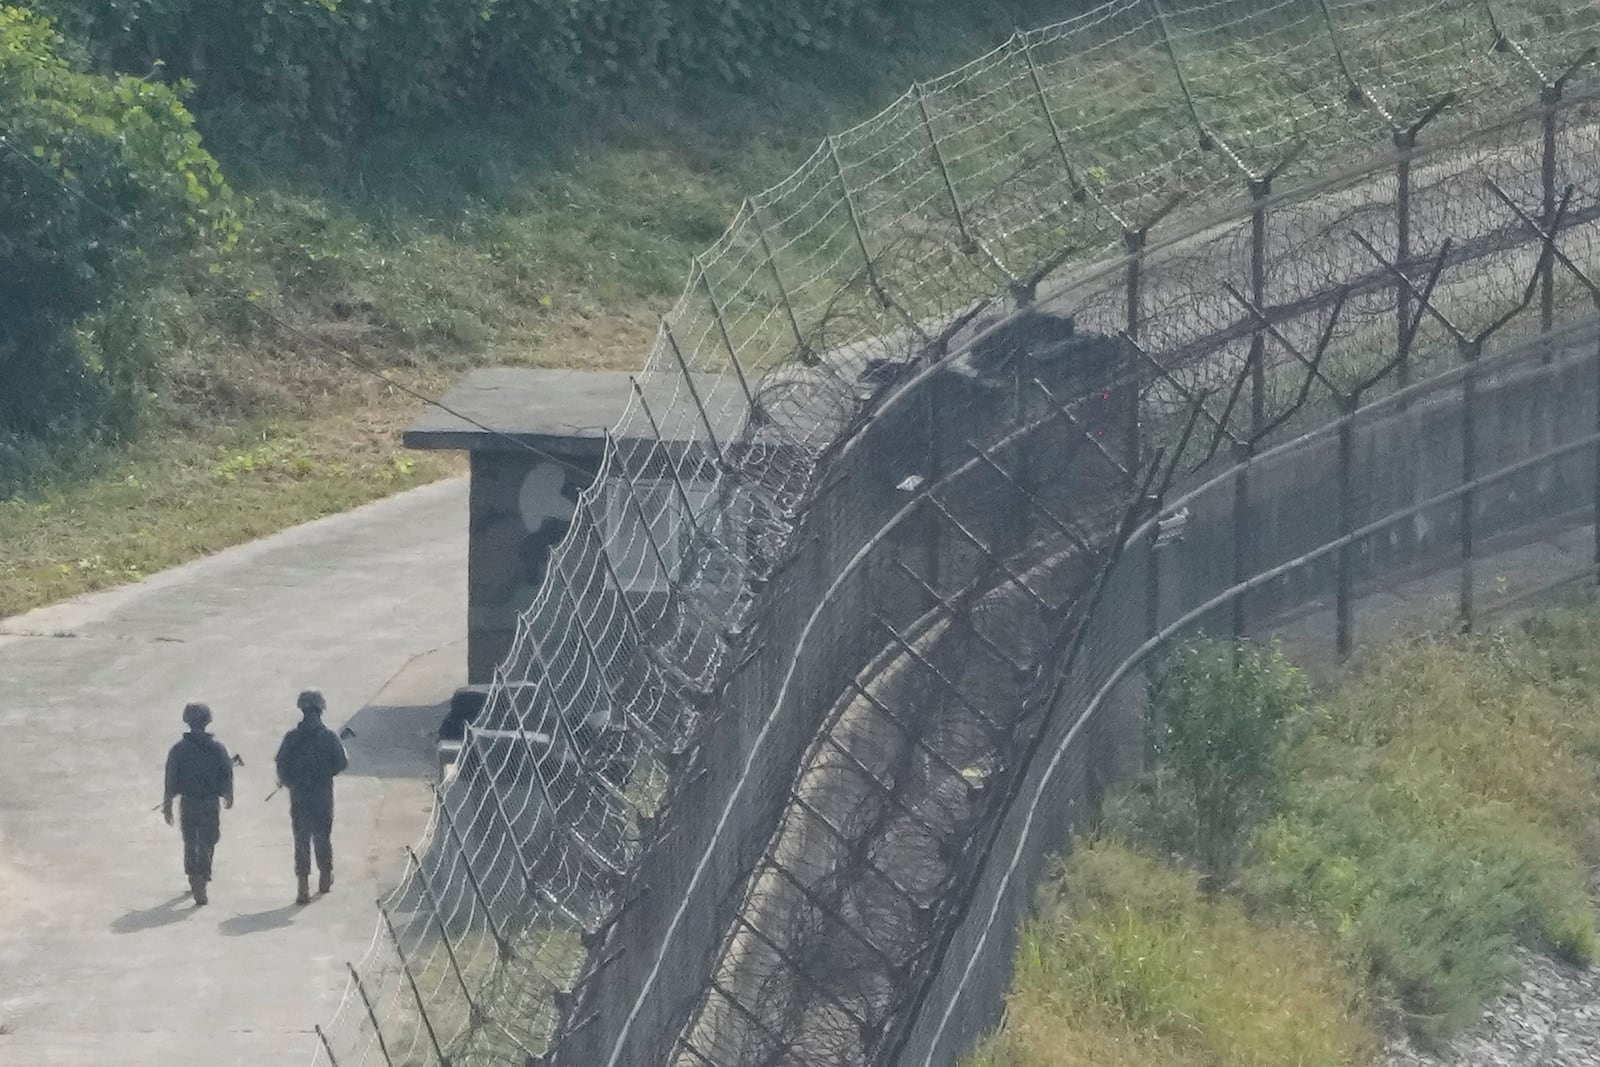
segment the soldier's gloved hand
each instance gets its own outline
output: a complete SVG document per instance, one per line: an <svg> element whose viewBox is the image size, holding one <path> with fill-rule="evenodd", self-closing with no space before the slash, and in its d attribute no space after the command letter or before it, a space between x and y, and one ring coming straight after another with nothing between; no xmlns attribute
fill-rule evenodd
<svg viewBox="0 0 1600 1067"><path fill-rule="evenodd" d="M170 803L165 803L162 808L162 812L165 823L169 826L173 825L173 817L172 808Z"/></svg>
<svg viewBox="0 0 1600 1067"><path fill-rule="evenodd" d="M234 800L233 796L229 795L223 798L223 803L225 808L231 809L233 805Z"/></svg>

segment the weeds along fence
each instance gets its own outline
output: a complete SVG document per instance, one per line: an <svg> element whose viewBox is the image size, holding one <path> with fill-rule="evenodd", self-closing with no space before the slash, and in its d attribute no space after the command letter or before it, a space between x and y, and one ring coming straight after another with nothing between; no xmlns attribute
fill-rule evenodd
<svg viewBox="0 0 1600 1067"><path fill-rule="evenodd" d="M1600 210L1591 64L1597 7L1442 2L1169 4L1130 0L1024 35L828 141L791 178L744 205L728 234L696 261L618 428L460 755L335 1017L316 1031L318 1065L949 1063L992 1019L1038 855L1140 757L1133 672L1161 639L1197 624L1244 633L1315 597L1335 603L1337 649L1350 649L1362 583L1458 555L1464 621L1483 600L1479 542L1595 502L1595 228Z"/></svg>

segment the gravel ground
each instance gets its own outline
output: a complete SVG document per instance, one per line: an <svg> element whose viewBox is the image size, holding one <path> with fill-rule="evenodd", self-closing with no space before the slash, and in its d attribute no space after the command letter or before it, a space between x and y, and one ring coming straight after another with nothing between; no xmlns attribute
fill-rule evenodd
<svg viewBox="0 0 1600 1067"><path fill-rule="evenodd" d="M1480 1021L1443 1049L1431 1052L1418 1049L1402 1036L1390 1042L1385 1059L1389 1067L1600 1067L1600 968L1582 969L1519 949L1516 958L1522 973L1514 986L1489 1005Z"/></svg>

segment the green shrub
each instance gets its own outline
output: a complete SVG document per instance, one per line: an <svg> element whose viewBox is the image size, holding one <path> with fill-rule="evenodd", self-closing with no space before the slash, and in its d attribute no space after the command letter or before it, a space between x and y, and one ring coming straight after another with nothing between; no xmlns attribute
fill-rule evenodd
<svg viewBox="0 0 1600 1067"><path fill-rule="evenodd" d="M1205 856L1208 841L1248 841L1234 895L1203 900L1195 880L1111 844L1086 846L1045 889L1042 914L1023 934L1006 1026L980 1050L971 1067L1050 1067L1320 1062L1278 1042L1280 1010L1336 1035L1300 981L1330 994L1354 1028L1375 1003L1391 1009L1421 1038L1439 1040L1469 1024L1514 973L1512 946L1521 943L1588 965L1600 954L1586 875L1600 857L1596 815L1600 813L1600 611L1552 613L1513 633L1395 649L1365 677L1303 716L1304 680L1280 659L1206 643L1179 650L1152 691L1162 765L1109 811L1113 828L1183 857ZM1372 1048L1348 1037L1318 1045L1324 1050ZM1266 977L1262 987L1240 983L1235 967ZM1229 765L1239 768L1234 792L1219 785Z"/></svg>
<svg viewBox="0 0 1600 1067"><path fill-rule="evenodd" d="M1512 972L1509 950L1518 940L1547 945L1570 957L1585 958L1593 953L1593 927L1582 891L1581 874L1558 844L1518 831L1526 828L1482 812L1465 811L1453 833L1432 825L1398 790L1373 797L1370 784L1335 783L1301 787L1289 812L1266 827L1258 838L1258 859L1250 872L1251 896L1304 910L1338 938L1346 954L1388 991L1420 1036L1438 1039L1467 1025Z"/></svg>
<svg viewBox="0 0 1600 1067"><path fill-rule="evenodd" d="M1374 973L1423 1036L1439 1038L1469 1023L1510 974L1510 947L1520 940L1584 963L1597 955L1595 924L1585 882L1585 858L1591 859L1597 789L1592 674L1580 646L1593 624L1557 623L1560 642L1505 636L1401 650L1312 716L1307 735L1291 752L1282 813L1260 832L1246 882L1257 898L1301 909L1338 937L1353 960Z"/></svg>
<svg viewBox="0 0 1600 1067"><path fill-rule="evenodd" d="M1273 810L1284 768L1278 756L1291 725L1309 703L1310 691L1305 675L1277 652L1202 640L1179 648L1163 665L1150 692L1155 754L1160 768L1144 785L1145 814L1138 820L1154 833L1154 844L1197 861L1213 885L1226 884L1236 869L1250 830Z"/></svg>
<svg viewBox="0 0 1600 1067"><path fill-rule="evenodd" d="M158 277L196 247L231 241L237 226L228 188L213 158L204 150L177 91L132 77L105 78L79 71L64 54L64 41L48 21L16 7L0 6L0 241L0 420L0 498L17 491L28 472L42 469L53 452L131 435L154 385L157 357L144 298Z"/></svg>

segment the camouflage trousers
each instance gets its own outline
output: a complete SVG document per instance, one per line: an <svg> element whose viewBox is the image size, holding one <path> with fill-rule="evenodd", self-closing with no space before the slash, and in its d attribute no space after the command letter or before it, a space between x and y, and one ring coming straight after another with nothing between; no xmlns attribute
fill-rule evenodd
<svg viewBox="0 0 1600 1067"><path fill-rule="evenodd" d="M220 839L220 798L194 798L185 796L180 799L180 822L184 851L184 872L190 880L209 881L212 876L212 863L215 847Z"/></svg>
<svg viewBox="0 0 1600 1067"><path fill-rule="evenodd" d="M290 811L294 845L294 871L297 877L308 876L311 868L311 857L314 850L318 872L331 875L333 860L331 842L331 832L333 820L333 801L331 795L303 797L291 793Z"/></svg>

